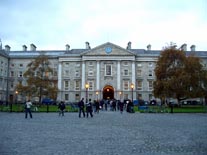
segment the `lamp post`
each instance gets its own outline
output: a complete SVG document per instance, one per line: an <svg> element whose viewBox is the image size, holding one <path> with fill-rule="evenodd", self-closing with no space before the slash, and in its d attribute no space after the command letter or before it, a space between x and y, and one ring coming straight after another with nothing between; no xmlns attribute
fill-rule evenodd
<svg viewBox="0 0 207 155"><path fill-rule="evenodd" d="M135 84L131 83L131 87L132 97L132 104L133 102L133 93L134 85Z"/></svg>
<svg viewBox="0 0 207 155"><path fill-rule="evenodd" d="M15 91L15 103L17 104L18 95L18 91Z"/></svg>
<svg viewBox="0 0 207 155"><path fill-rule="evenodd" d="M89 84L87 83L85 84L86 92L86 104L88 101L88 92Z"/></svg>
<svg viewBox="0 0 207 155"><path fill-rule="evenodd" d="M97 91L96 90L97 102L98 100L98 96L99 92Z"/></svg>
<svg viewBox="0 0 207 155"><path fill-rule="evenodd" d="M121 90L119 93L120 99L121 102L121 97L122 93Z"/></svg>

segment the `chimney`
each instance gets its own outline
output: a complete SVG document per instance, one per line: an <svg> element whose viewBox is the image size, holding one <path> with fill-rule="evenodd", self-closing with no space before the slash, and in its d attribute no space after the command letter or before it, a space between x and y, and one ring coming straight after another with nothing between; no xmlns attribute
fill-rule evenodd
<svg viewBox="0 0 207 155"><path fill-rule="evenodd" d="M34 44L30 44L30 50L32 51L36 51L36 46Z"/></svg>
<svg viewBox="0 0 207 155"><path fill-rule="evenodd" d="M86 46L86 49L90 49L90 45L89 42L85 42Z"/></svg>
<svg viewBox="0 0 207 155"><path fill-rule="evenodd" d="M187 51L187 44L183 44L181 47L181 50L186 51Z"/></svg>
<svg viewBox="0 0 207 155"><path fill-rule="evenodd" d="M27 51L27 46L25 45L22 46L23 51Z"/></svg>
<svg viewBox="0 0 207 155"><path fill-rule="evenodd" d="M150 51L151 49L151 45L149 45L151 44L147 45L147 50Z"/></svg>
<svg viewBox="0 0 207 155"><path fill-rule="evenodd" d="M131 49L131 42L129 40L127 47L127 49Z"/></svg>
<svg viewBox="0 0 207 155"><path fill-rule="evenodd" d="M197 46L193 45L189 48L191 48L191 51L196 51L196 47Z"/></svg>
<svg viewBox="0 0 207 155"><path fill-rule="evenodd" d="M5 45L5 51L8 51L6 52L10 51L11 47L9 45Z"/></svg>
<svg viewBox="0 0 207 155"><path fill-rule="evenodd" d="M66 51L69 51L70 49L70 45L66 44L65 47L66 47Z"/></svg>

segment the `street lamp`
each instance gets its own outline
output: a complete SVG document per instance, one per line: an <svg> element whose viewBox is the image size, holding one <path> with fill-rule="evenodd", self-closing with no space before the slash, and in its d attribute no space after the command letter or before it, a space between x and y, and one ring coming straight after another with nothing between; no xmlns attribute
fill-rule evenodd
<svg viewBox="0 0 207 155"><path fill-rule="evenodd" d="M96 90L97 102L98 100L98 96L99 92L97 91Z"/></svg>
<svg viewBox="0 0 207 155"><path fill-rule="evenodd" d="M132 95L132 104L133 102L133 93L134 85L135 84L131 83L131 87Z"/></svg>
<svg viewBox="0 0 207 155"><path fill-rule="evenodd" d="M15 101L17 105L18 93L18 91L16 89L15 93L16 99L15 97L16 101Z"/></svg>
<svg viewBox="0 0 207 155"><path fill-rule="evenodd" d="M88 92L89 84L87 83L85 84L86 92L86 104L88 101Z"/></svg>
<svg viewBox="0 0 207 155"><path fill-rule="evenodd" d="M119 93L120 99L121 102L121 97L122 93L121 90Z"/></svg>

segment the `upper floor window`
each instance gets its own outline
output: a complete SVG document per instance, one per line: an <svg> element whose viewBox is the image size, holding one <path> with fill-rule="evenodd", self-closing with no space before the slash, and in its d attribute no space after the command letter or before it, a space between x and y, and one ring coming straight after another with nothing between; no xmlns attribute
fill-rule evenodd
<svg viewBox="0 0 207 155"><path fill-rule="evenodd" d="M65 67L69 67L69 63L67 61L64 65Z"/></svg>
<svg viewBox="0 0 207 155"><path fill-rule="evenodd" d="M16 64L11 64L12 69L15 65Z"/></svg>
<svg viewBox="0 0 207 155"><path fill-rule="evenodd" d="M93 66L93 62L91 60L89 63L89 66Z"/></svg>
<svg viewBox="0 0 207 155"><path fill-rule="evenodd" d="M76 64L76 67L80 67L80 63L78 61Z"/></svg>
<svg viewBox="0 0 207 155"><path fill-rule="evenodd" d="M142 67L142 65L143 64L139 63L138 62L137 67Z"/></svg>
<svg viewBox="0 0 207 155"><path fill-rule="evenodd" d="M148 87L150 91L153 90L153 81L148 81Z"/></svg>
<svg viewBox="0 0 207 155"><path fill-rule="evenodd" d="M19 67L22 68L23 66L23 64L19 64Z"/></svg>
<svg viewBox="0 0 207 155"><path fill-rule="evenodd" d="M94 74L93 70L89 70L88 72L88 76L93 76Z"/></svg>
<svg viewBox="0 0 207 155"><path fill-rule="evenodd" d="M10 74L11 77L14 77L14 71L11 71Z"/></svg>
<svg viewBox="0 0 207 155"><path fill-rule="evenodd" d="M153 63L151 62L149 62L148 66L151 67L153 67Z"/></svg>
<svg viewBox="0 0 207 155"><path fill-rule="evenodd" d="M75 81L75 90L80 90L80 81Z"/></svg>
<svg viewBox="0 0 207 155"><path fill-rule="evenodd" d="M128 76L129 74L129 70L125 69L124 70L124 76Z"/></svg>
<svg viewBox="0 0 207 155"><path fill-rule="evenodd" d="M128 62L126 61L124 61L123 64L124 66L128 66Z"/></svg>
<svg viewBox="0 0 207 155"><path fill-rule="evenodd" d="M142 70L138 69L140 70L137 70L137 76L140 77L142 76Z"/></svg>
<svg viewBox="0 0 207 155"><path fill-rule="evenodd" d="M147 76L151 76L149 77L153 76L153 71L151 70L149 70L149 75Z"/></svg>
<svg viewBox="0 0 207 155"><path fill-rule="evenodd" d="M123 86L124 90L129 90L129 81L125 80L123 82Z"/></svg>
<svg viewBox="0 0 207 155"><path fill-rule="evenodd" d="M67 80L68 81L64 81L64 90L67 90L65 91L69 90L69 81Z"/></svg>
<svg viewBox="0 0 207 155"><path fill-rule="evenodd" d="M19 71L18 77L23 77L23 72L21 71Z"/></svg>
<svg viewBox="0 0 207 155"><path fill-rule="evenodd" d="M105 76L112 76L112 65L108 64L106 64L105 67Z"/></svg>
<svg viewBox="0 0 207 155"><path fill-rule="evenodd" d="M94 89L94 82L93 81L89 81L88 83L89 85L89 89L87 90L93 91Z"/></svg>
<svg viewBox="0 0 207 155"><path fill-rule="evenodd" d="M142 90L142 83L144 83L140 80L138 80L137 83L137 90Z"/></svg>
<svg viewBox="0 0 207 155"><path fill-rule="evenodd" d="M75 72L75 76L77 77L81 77L80 76L79 70L76 70Z"/></svg>
<svg viewBox="0 0 207 155"><path fill-rule="evenodd" d="M64 76L69 76L69 70L64 70Z"/></svg>

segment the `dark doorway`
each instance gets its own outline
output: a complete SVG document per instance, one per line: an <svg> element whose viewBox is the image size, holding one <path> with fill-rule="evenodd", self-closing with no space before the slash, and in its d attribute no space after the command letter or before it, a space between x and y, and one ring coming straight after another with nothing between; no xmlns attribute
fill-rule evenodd
<svg viewBox="0 0 207 155"><path fill-rule="evenodd" d="M114 90L112 86L107 85L107 87L106 85L103 89L103 99L114 99Z"/></svg>

